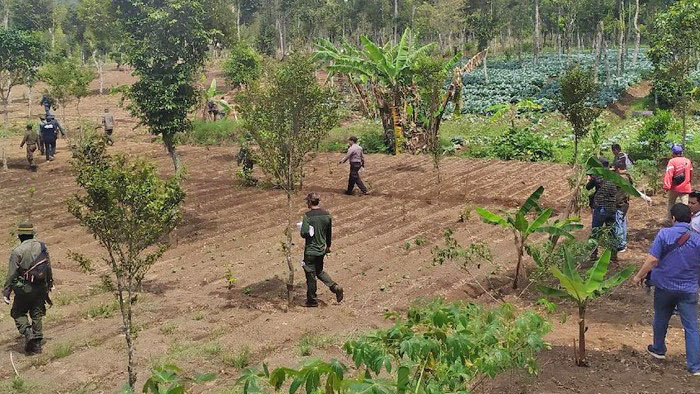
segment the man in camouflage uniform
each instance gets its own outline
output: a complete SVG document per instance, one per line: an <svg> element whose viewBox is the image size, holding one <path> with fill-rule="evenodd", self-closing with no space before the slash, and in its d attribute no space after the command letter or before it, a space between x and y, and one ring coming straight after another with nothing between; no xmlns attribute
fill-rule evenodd
<svg viewBox="0 0 700 394"><path fill-rule="evenodd" d="M31 124L27 124L27 129L25 133L24 137L20 145L20 149L26 144L27 159L31 170L36 170L36 165L34 162L34 153L38 147L43 154L43 148L41 139L39 133L35 130Z"/></svg>
<svg viewBox="0 0 700 394"><path fill-rule="evenodd" d="M11 315L20 334L25 337L25 350L28 354L41 353L41 343L43 338L42 319L46 312L45 303L52 305L48 294L53 285L53 281L49 255L44 243L34 239L34 229L31 223L23 223L16 229L21 244L13 249L10 255L9 260L7 279L3 291L4 302L10 305L10 296L13 291L15 295L11 311Z"/></svg>

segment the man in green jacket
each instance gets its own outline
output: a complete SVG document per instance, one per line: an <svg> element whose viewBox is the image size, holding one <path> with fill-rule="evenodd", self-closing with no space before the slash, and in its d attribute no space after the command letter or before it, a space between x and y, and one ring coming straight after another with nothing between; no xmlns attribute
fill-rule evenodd
<svg viewBox="0 0 700 394"><path fill-rule="evenodd" d="M337 302L341 302L344 296L343 288L333 281L331 277L325 272L323 267L325 255L331 252L332 232L332 220L331 216L327 211L320 208L320 196L316 193L309 193L306 198L307 205L310 210L304 214L300 229L301 235L305 240L305 244L303 266L305 273L307 284L307 299L305 305L307 307L318 307L316 289L317 291L317 278L321 280L336 296Z"/></svg>
<svg viewBox="0 0 700 394"><path fill-rule="evenodd" d="M53 285L53 281L49 255L44 243L34 239L34 229L31 223L23 223L16 229L21 244L13 249L10 255L7 278L3 291L4 302L10 305L10 296L13 291L15 295L11 311L11 315L20 334L25 337L25 351L29 354L40 353L43 336L42 319L46 312L45 303L51 304L48 294Z"/></svg>

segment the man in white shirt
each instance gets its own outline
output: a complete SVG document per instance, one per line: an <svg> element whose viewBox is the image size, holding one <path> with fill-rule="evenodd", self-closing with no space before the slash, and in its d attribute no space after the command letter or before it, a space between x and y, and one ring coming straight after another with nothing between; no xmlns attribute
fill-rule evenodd
<svg viewBox="0 0 700 394"><path fill-rule="evenodd" d="M688 201L688 205L690 209L692 214L691 223L691 229L696 232L700 232L700 192L696 191L692 191L689 195Z"/></svg>

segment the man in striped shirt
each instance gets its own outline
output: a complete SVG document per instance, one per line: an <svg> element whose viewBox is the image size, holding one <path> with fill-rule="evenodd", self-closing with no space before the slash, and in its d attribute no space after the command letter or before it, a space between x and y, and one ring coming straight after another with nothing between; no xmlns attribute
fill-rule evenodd
<svg viewBox="0 0 700 394"><path fill-rule="evenodd" d="M698 281L700 274L700 234L692 231L690 226L691 216L690 208L684 204L678 203L671 208L673 227L661 229L656 236L650 248L647 260L632 280L641 286L649 271L651 271L651 284L655 287L654 300L653 344L648 346L648 353L658 359L665 359L666 348L665 339L669 322L675 308L677 307L685 333L687 370L693 375L700 376L700 338L697 321Z"/></svg>

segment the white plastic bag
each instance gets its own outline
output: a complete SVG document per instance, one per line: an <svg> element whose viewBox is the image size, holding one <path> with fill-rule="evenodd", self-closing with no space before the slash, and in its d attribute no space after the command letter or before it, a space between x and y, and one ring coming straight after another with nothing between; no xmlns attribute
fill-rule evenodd
<svg viewBox="0 0 700 394"><path fill-rule="evenodd" d="M313 226L309 226L309 233L312 238L314 235L314 230ZM296 224L299 232L301 231L302 226L302 222L299 222Z"/></svg>

